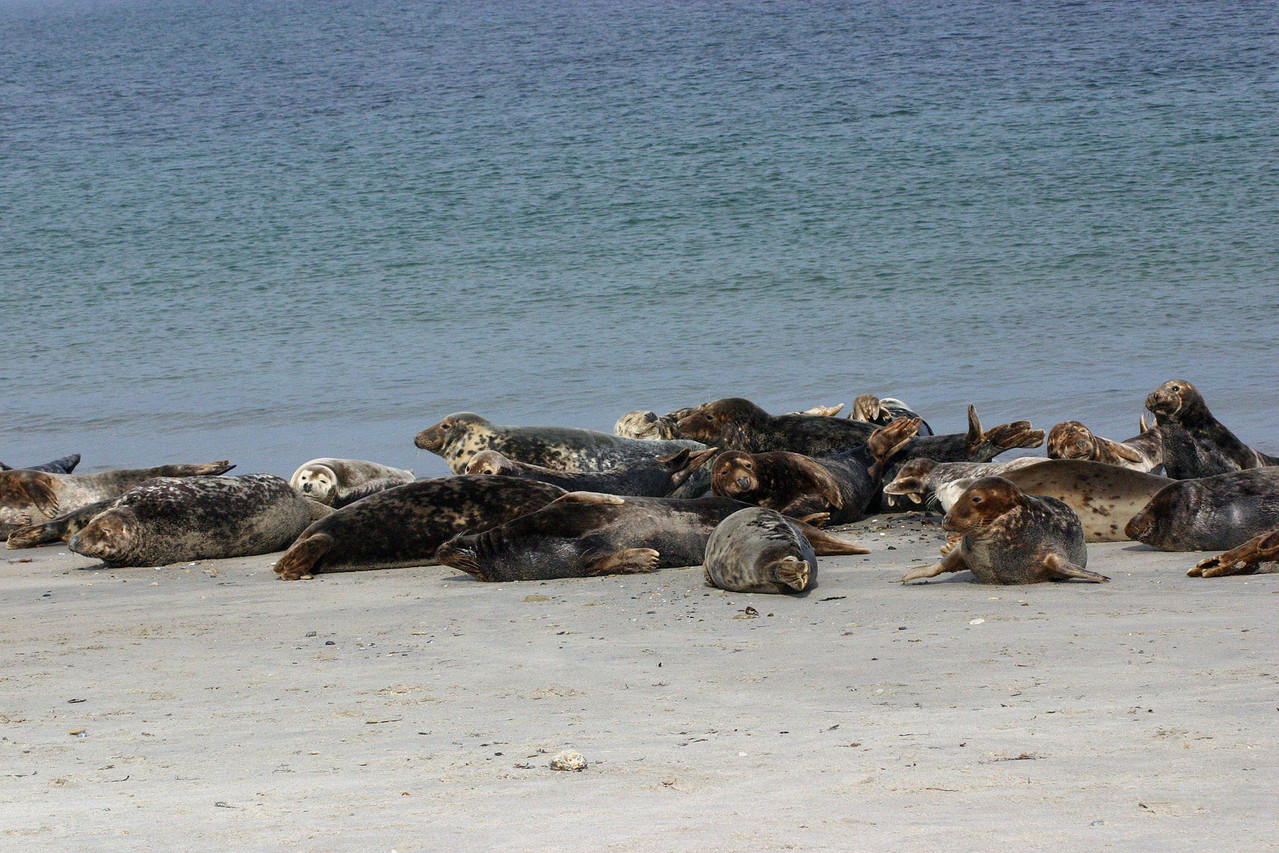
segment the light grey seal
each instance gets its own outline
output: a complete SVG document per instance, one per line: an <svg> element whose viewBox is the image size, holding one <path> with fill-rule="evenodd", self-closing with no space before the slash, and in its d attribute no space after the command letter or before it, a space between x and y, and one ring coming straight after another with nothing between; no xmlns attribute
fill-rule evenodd
<svg viewBox="0 0 1279 853"><path fill-rule="evenodd" d="M725 590L748 593L793 593L806 591L816 585L818 565L812 546L798 528L777 511L760 507L739 510L722 521L711 534L705 549L704 572L708 584Z"/></svg>
<svg viewBox="0 0 1279 853"><path fill-rule="evenodd" d="M339 508L368 495L396 486L412 482L416 478L411 470L400 469L362 460L331 458L316 458L302 465L291 475L290 484L305 496L322 504Z"/></svg>

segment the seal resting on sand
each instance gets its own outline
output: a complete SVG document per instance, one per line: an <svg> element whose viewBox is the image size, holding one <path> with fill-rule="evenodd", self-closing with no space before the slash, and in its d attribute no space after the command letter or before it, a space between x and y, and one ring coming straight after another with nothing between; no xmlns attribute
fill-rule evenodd
<svg viewBox="0 0 1279 853"><path fill-rule="evenodd" d="M319 458L310 461L299 467L290 478L290 484L305 496L322 504L338 508L374 493L415 481L412 470L400 469L362 460L331 458Z"/></svg>
<svg viewBox="0 0 1279 853"><path fill-rule="evenodd" d="M677 422L679 433L685 438L728 449L757 453L783 450L816 457L852 449L863 444L878 427L862 421L835 418L822 415L790 414L773 416L752 402L742 398L724 398L699 407Z"/></svg>
<svg viewBox="0 0 1279 853"><path fill-rule="evenodd" d="M1279 458L1267 456L1246 445L1214 417L1196 388L1185 380L1172 380L1162 385L1148 396L1145 406L1155 414L1163 445L1163 462L1166 474L1172 479L1194 479L1240 470L1279 465Z"/></svg>
<svg viewBox="0 0 1279 853"><path fill-rule="evenodd" d="M633 496L667 497L686 482L699 467L718 452L718 447L695 451L685 448L670 456L654 457L622 465L602 472L584 473L566 472L513 461L494 450L487 450L477 453L466 466L466 473L510 476L554 484L568 491L584 491Z"/></svg>
<svg viewBox="0 0 1279 853"><path fill-rule="evenodd" d="M760 507L741 509L730 515L715 528L707 542L704 559L704 573L708 584L725 590L749 593L793 593L802 592L816 585L818 566L812 546L796 526L777 511Z"/></svg>
<svg viewBox="0 0 1279 853"><path fill-rule="evenodd" d="M1054 426L1048 434L1046 452L1049 459L1077 459L1114 465L1142 472L1153 472L1162 465L1163 444L1158 425L1147 426L1143 415L1141 419L1141 431L1138 436L1118 442L1098 436L1078 421L1065 421Z"/></svg>
<svg viewBox="0 0 1279 853"><path fill-rule="evenodd" d="M985 477L974 482L961 496L945 517L943 529L962 535L958 547L953 548L935 565L912 568L900 580L906 582L969 569L980 584L1024 584L1075 578L1095 582L1107 582L1109 578L1085 569L1087 555L1082 526L1074 512L1063 502L1053 498L1026 495L1010 482L999 477Z"/></svg>
<svg viewBox="0 0 1279 853"><path fill-rule="evenodd" d="M1279 526L1279 467L1271 466L1230 472L1203 478L1171 482L1155 494L1146 506L1127 523L1126 533L1130 538L1164 551L1225 550L1234 548Z"/></svg>

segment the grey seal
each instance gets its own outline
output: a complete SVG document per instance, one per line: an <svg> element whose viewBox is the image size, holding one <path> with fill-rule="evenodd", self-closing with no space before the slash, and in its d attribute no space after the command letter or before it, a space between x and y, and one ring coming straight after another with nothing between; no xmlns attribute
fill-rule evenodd
<svg viewBox="0 0 1279 853"><path fill-rule="evenodd" d="M1172 380L1162 385L1148 396L1145 406L1155 414L1162 440L1164 472L1173 479L1195 479L1233 471L1279 465L1279 458L1268 456L1246 445L1212 415L1198 390L1186 380Z"/></svg>
<svg viewBox="0 0 1279 853"><path fill-rule="evenodd" d="M781 594L803 592L816 585L818 568L816 556L810 543L797 527L777 511L761 507L741 509L726 518L712 532L706 544L704 559L704 572L707 583L718 588L736 592Z"/></svg>
<svg viewBox="0 0 1279 853"><path fill-rule="evenodd" d="M1064 421L1054 426L1048 433L1046 451L1050 459L1078 459L1110 464L1142 472L1153 473L1162 465L1163 443L1158 425L1147 426L1143 415L1140 422L1141 432L1136 436L1119 442L1096 435L1083 424L1077 421Z"/></svg>
<svg viewBox="0 0 1279 853"><path fill-rule="evenodd" d="M300 466L290 478L290 484L305 496L322 504L339 508L368 495L396 486L414 482L415 476L411 470L395 468L368 461L325 457L314 459Z"/></svg>
<svg viewBox="0 0 1279 853"><path fill-rule="evenodd" d="M1270 466L1230 472L1202 478L1172 482L1153 495L1148 504L1127 523L1126 532L1130 538L1164 551L1225 550L1232 549L1279 526L1279 467Z"/></svg>
<svg viewBox="0 0 1279 853"><path fill-rule="evenodd" d="M600 472L566 472L514 461L493 450L480 451L467 463L465 474L498 474L550 483L569 491L583 491L632 496L667 497L683 485L710 458L718 452L718 447L696 451L684 448L672 455L643 459Z"/></svg>

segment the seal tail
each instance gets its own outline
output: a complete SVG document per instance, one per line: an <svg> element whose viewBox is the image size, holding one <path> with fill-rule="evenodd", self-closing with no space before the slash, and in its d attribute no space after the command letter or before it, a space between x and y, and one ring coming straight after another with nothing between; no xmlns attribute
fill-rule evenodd
<svg viewBox="0 0 1279 853"><path fill-rule="evenodd" d="M274 571L284 580L309 579L313 577L313 572L319 562L331 549L335 543L334 537L326 533L314 533L298 539L275 564Z"/></svg>
<svg viewBox="0 0 1279 853"><path fill-rule="evenodd" d="M810 570L807 560L791 555L783 558L771 567L772 575L777 582L800 592L807 588L810 580Z"/></svg>
<svg viewBox="0 0 1279 853"><path fill-rule="evenodd" d="M817 556L847 555L868 554L871 550L800 521L793 519L789 519L808 540Z"/></svg>

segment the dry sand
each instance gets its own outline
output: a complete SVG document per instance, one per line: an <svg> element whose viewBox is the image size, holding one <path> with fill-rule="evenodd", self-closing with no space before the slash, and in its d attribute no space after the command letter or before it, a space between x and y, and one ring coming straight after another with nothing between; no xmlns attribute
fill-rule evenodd
<svg viewBox="0 0 1279 853"><path fill-rule="evenodd" d="M1160 553L1132 543L1091 545L1089 567L1112 577L1112 583L996 587L971 584L968 573L909 588L894 583L908 565L936 559L940 528L914 515L850 526L875 552L866 557L822 558L820 586L804 598L731 594L704 586L700 569L666 570L655 575L488 585L439 566L323 576L309 582L279 583L270 569L275 555L148 569L109 569L60 547L4 552L3 575L0 850L604 851L879 850L1276 850L1276 791L1279 787L1279 574L1204 580L1183 575L1201 555ZM582 773L549 770L551 756L572 747L590 764Z"/></svg>

